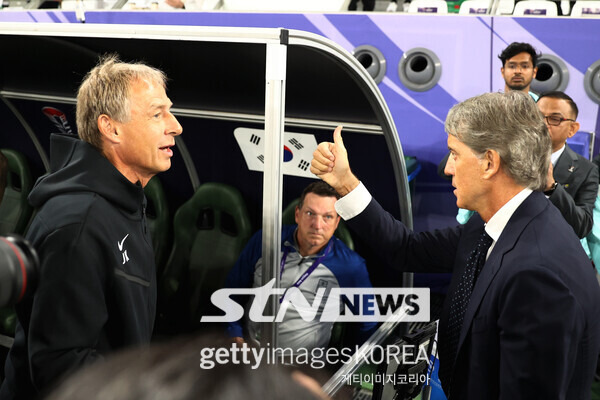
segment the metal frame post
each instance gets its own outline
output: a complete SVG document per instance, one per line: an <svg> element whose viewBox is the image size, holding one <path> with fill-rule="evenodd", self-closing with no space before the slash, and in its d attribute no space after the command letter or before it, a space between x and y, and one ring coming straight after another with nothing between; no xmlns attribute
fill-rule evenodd
<svg viewBox="0 0 600 400"><path fill-rule="evenodd" d="M263 214L262 253L263 267L262 282L263 286L275 279L274 287L278 288L280 284L278 271L281 257L280 251L281 241L282 180L283 140L285 109L285 92L287 56L288 30L281 29L280 43L268 43L266 54L265 128L265 147L264 151L265 161L263 180ZM276 348L278 343L277 332L277 322L262 322L261 337L261 346ZM269 296L264 314L276 316L279 304L277 296Z"/></svg>

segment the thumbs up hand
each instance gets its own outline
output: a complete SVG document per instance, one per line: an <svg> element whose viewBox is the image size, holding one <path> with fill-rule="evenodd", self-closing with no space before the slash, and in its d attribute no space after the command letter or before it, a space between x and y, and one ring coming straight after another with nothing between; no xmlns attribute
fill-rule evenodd
<svg viewBox="0 0 600 400"><path fill-rule="evenodd" d="M342 197L354 189L359 184L359 180L354 175L350 169L347 152L341 134L342 126L338 126L333 133L334 142L321 142L313 154L313 159L311 163L311 172L332 186Z"/></svg>

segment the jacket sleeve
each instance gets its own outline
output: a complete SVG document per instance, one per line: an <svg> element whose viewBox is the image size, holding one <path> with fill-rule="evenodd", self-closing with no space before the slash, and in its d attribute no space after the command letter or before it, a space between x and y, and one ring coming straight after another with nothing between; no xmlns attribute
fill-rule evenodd
<svg viewBox="0 0 600 400"><path fill-rule="evenodd" d="M227 288L251 288L253 284L255 268L256 264L261 257L262 251L262 231L258 231L252 237L240 255L237 261L227 276L225 286ZM227 322L226 331L229 337L243 337L243 330L242 321ZM244 305L246 300L240 296L234 296L233 299L240 304Z"/></svg>
<svg viewBox="0 0 600 400"><path fill-rule="evenodd" d="M573 228L578 237L582 239L591 231L593 223L593 207L598 193L599 175L597 167L593 165L586 174L580 187L573 198L565 189L562 184L558 184L556 189L549 199L559 210L565 219Z"/></svg>
<svg viewBox="0 0 600 400"><path fill-rule="evenodd" d="M349 227L371 248L377 251L389 267L402 272L452 272L455 261L458 244L464 225L431 232L414 233L382 208L377 201L373 198L365 210L353 218L346 221Z"/></svg>
<svg viewBox="0 0 600 400"><path fill-rule="evenodd" d="M93 238L91 234L83 232L82 224L73 224L55 231L46 237L37 248L41 259L39 284L34 296L29 329L28 352L32 380L37 389L41 390L56 382L61 375L101 358L97 350L98 343L105 340L103 328L108 319L105 293L107 282L105 251L101 248L100 240Z"/></svg>

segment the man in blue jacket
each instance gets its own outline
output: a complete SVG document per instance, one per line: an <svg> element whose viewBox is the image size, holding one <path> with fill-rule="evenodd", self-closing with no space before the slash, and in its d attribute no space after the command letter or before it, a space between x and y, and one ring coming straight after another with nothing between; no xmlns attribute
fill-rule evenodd
<svg viewBox="0 0 600 400"><path fill-rule="evenodd" d="M335 210L334 205L339 195L326 183L319 181L311 184L304 189L295 212L295 220L298 226L283 226L281 255L280 284L282 288L297 287L308 302L313 304L318 288L324 288L327 294L333 288L371 287L370 281L364 260L333 235L338 226L340 218ZM322 322L319 318L327 301L323 298L316 317L311 321L304 321L294 306L288 308L283 320L278 326L279 347L296 350L303 349L325 348L330 340L333 322ZM226 287L232 288L262 287L262 231L258 231L250 240L227 278ZM247 318L245 330L242 321L228 323L228 334L239 343L247 341L257 344L257 339L260 335L260 324ZM358 329L357 340L364 340L376 328L376 323L349 324ZM305 272L309 276L301 278Z"/></svg>

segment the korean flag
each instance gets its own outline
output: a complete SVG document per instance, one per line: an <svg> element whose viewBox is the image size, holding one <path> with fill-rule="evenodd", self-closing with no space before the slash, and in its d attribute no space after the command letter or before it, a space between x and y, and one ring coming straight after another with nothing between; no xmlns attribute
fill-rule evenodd
<svg viewBox="0 0 600 400"><path fill-rule="evenodd" d="M310 164L313 153L317 147L317 143L314 135L310 134L284 132L283 161L282 174L311 178L318 178L310 172ZM234 135L239 146L244 156L246 162L249 169L255 171L264 171L264 130L245 128L240 127L234 130Z"/></svg>

